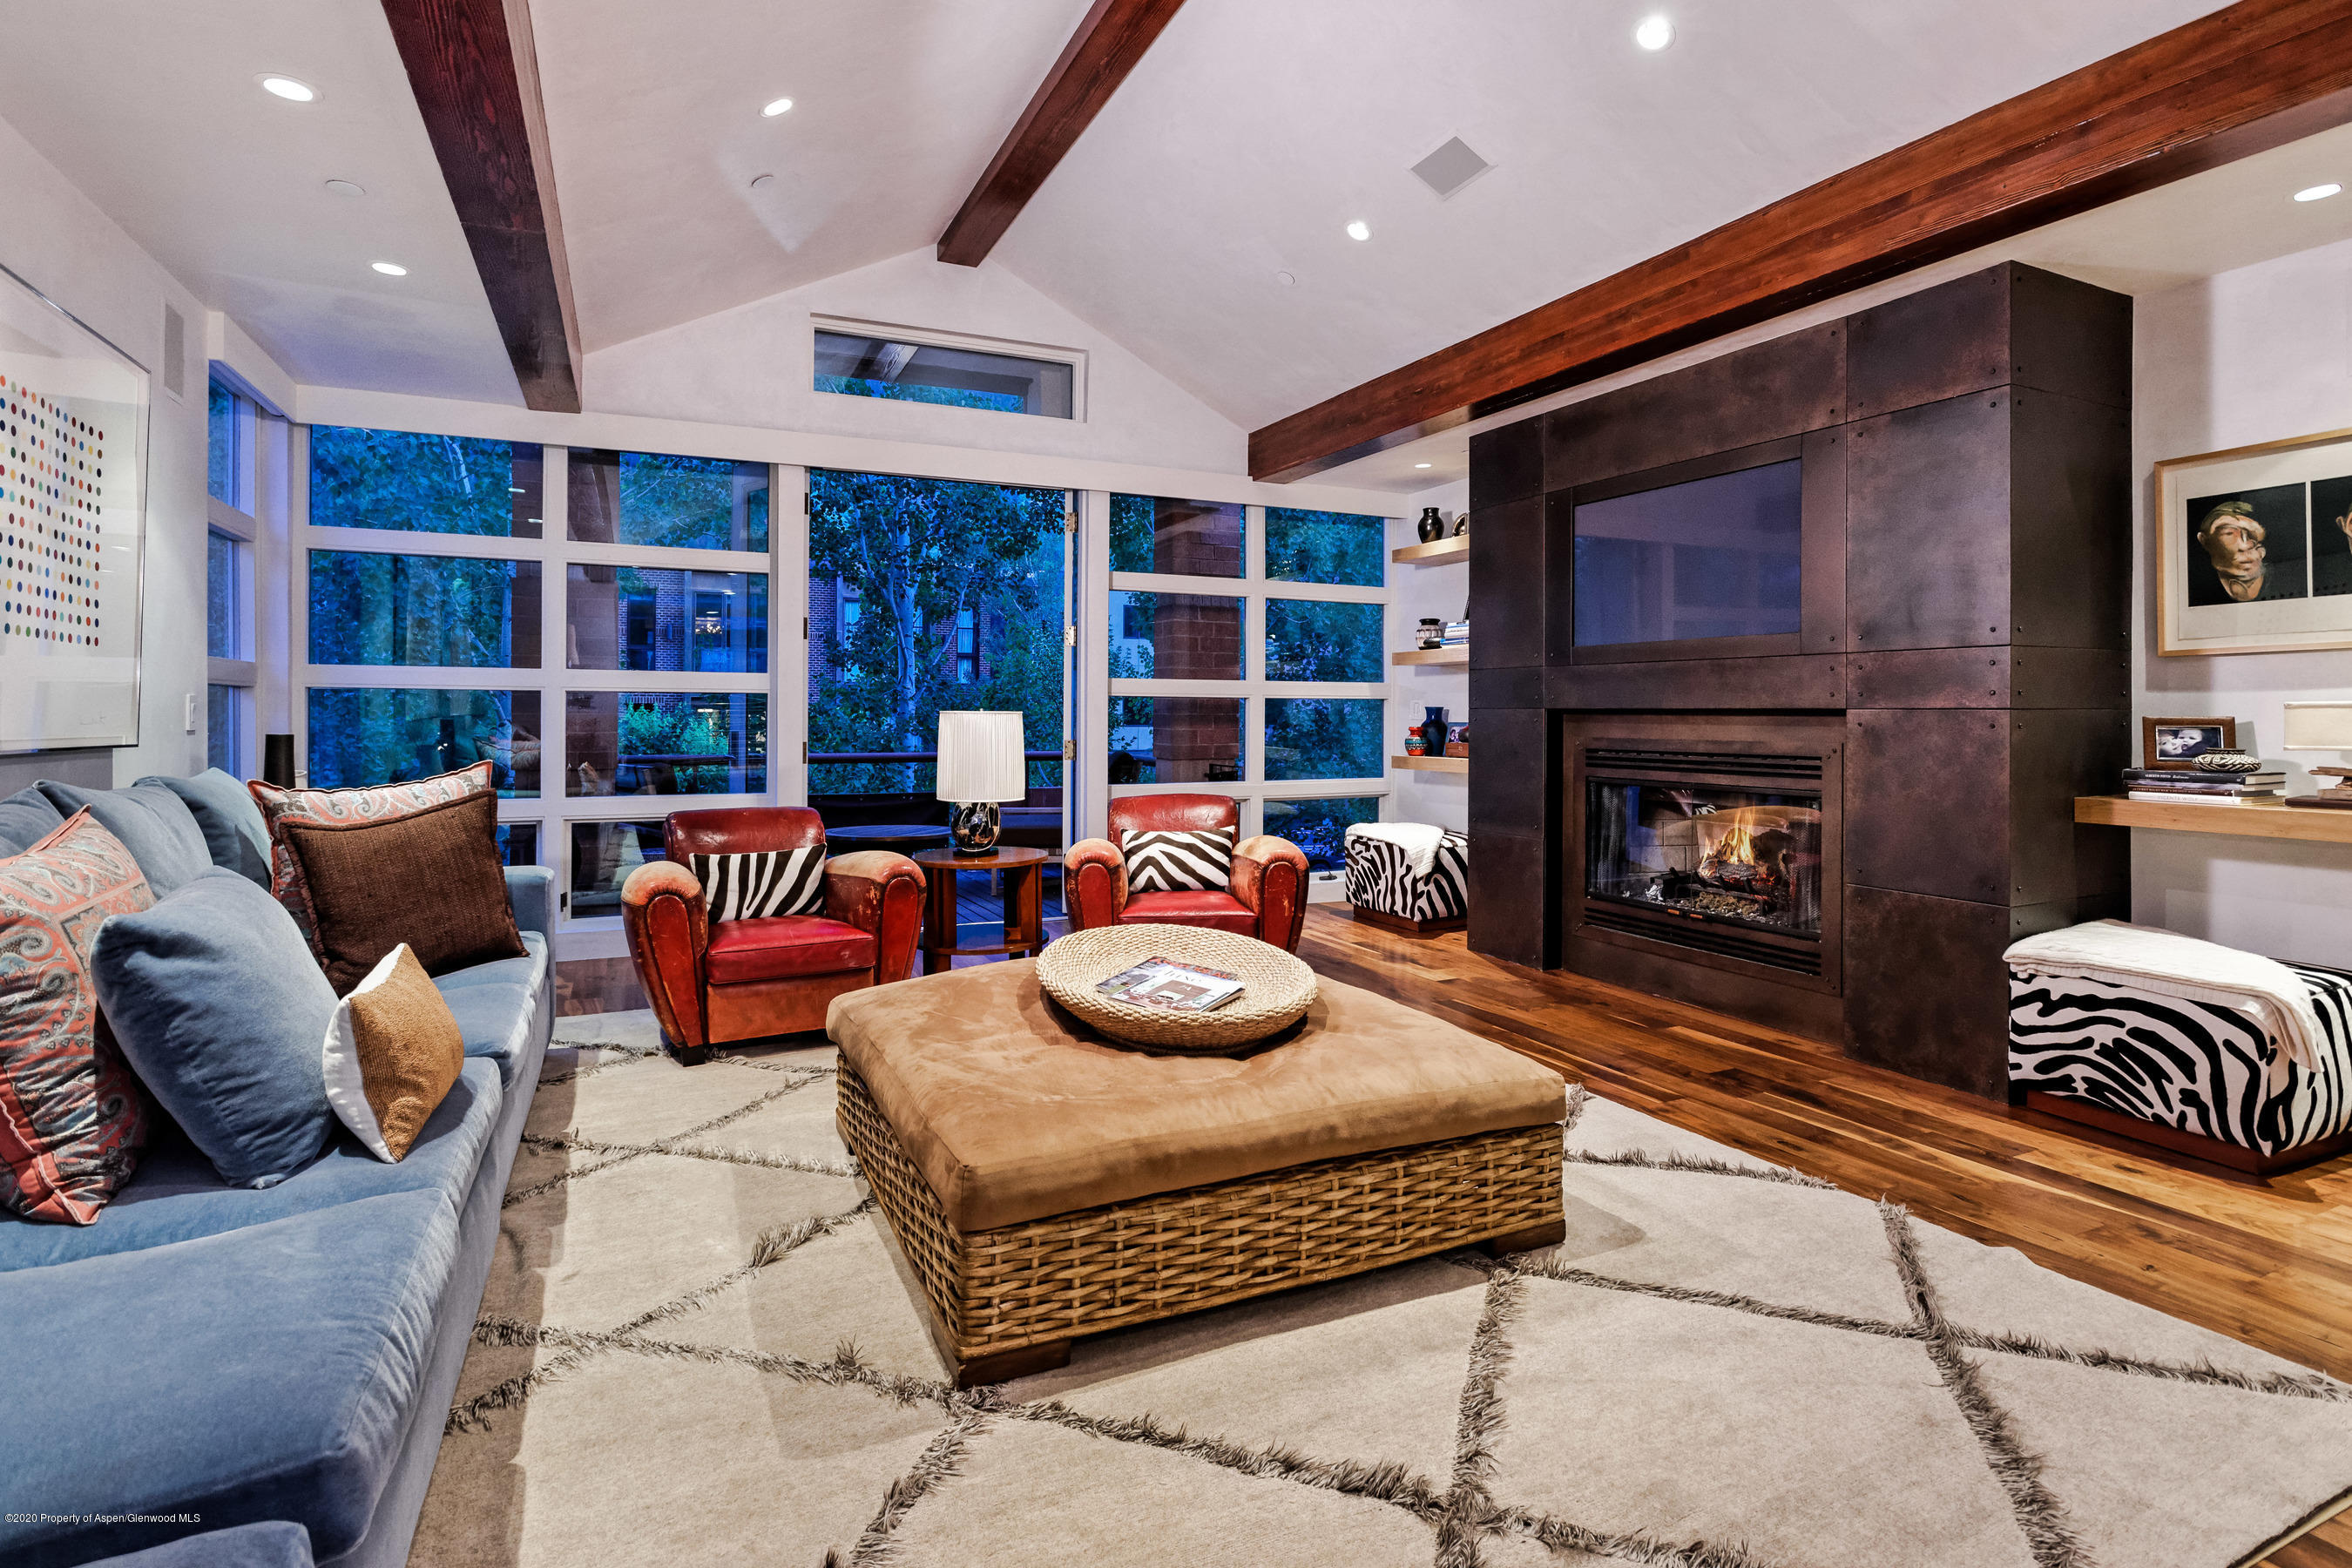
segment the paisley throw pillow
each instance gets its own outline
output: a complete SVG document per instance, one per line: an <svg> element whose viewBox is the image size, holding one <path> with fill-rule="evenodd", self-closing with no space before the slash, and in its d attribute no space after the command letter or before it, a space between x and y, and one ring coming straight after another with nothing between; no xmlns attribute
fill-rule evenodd
<svg viewBox="0 0 2352 1568"><path fill-rule="evenodd" d="M88 1226L134 1170L148 1131L140 1086L115 1046L100 1010L89 963L99 929L109 917L152 908L154 899L130 851L83 809L21 855L0 861L0 1166L6 1179L0 1204L28 1219Z"/></svg>

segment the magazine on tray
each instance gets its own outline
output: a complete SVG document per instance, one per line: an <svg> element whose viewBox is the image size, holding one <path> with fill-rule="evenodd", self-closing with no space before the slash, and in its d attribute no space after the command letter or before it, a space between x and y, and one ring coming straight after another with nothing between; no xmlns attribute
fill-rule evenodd
<svg viewBox="0 0 2352 1568"><path fill-rule="evenodd" d="M1134 1005L1186 1012L1208 1012L1224 1005L1243 992L1245 984L1234 974L1155 955L1098 984L1097 992L1111 999Z"/></svg>

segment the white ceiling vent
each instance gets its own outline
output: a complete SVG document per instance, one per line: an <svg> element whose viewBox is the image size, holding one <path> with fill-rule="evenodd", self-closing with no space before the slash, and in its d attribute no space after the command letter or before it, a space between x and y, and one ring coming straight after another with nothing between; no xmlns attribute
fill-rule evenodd
<svg viewBox="0 0 2352 1568"><path fill-rule="evenodd" d="M1449 197L1493 166L1463 142L1458 136L1449 140L1412 167L1412 171L1442 200Z"/></svg>

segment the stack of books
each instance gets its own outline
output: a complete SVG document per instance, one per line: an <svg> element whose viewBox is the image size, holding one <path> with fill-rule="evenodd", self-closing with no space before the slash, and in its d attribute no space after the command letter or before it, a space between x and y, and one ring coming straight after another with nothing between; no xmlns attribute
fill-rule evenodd
<svg viewBox="0 0 2352 1568"><path fill-rule="evenodd" d="M2124 770L2124 783L2130 800L2182 801L2221 805L2238 805L2275 801L2285 780L2283 772L2265 769L2252 773L2233 774L2189 770L2154 770L2140 768Z"/></svg>
<svg viewBox="0 0 2352 1568"><path fill-rule="evenodd" d="M2315 795L2292 798L2286 803L2292 805L2352 809L2352 768L2320 766L2309 769L2319 786Z"/></svg>
<svg viewBox="0 0 2352 1568"><path fill-rule="evenodd" d="M1469 641L1469 632L1470 623L1466 620L1444 623L1440 647L1466 647Z"/></svg>

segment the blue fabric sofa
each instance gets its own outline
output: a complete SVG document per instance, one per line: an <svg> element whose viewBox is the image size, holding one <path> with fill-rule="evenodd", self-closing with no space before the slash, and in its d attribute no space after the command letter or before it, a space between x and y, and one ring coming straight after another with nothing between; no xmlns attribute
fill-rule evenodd
<svg viewBox="0 0 2352 1568"><path fill-rule="evenodd" d="M458 1080L402 1163L381 1163L342 1131L317 1161L275 1187L230 1189L169 1121L158 1127L134 1176L89 1227L38 1224L0 1213L0 1407L10 1418L0 1457L0 1561L16 1568L63 1568L191 1539L140 1562L211 1563L201 1537L248 1524L284 1521L301 1527L320 1568L395 1568L405 1562L496 1245L500 1204L554 1018L549 942L555 903L551 872L530 867L508 871L508 886L528 954L452 973L436 981L464 1032L467 1058ZM128 824L121 835L141 864L178 868L187 852L253 876L251 822L236 821L236 782L215 773L193 781L143 780L100 810L91 792L41 785L0 802L0 855L19 853L82 803ZM184 1522L109 1519L120 1515L170 1515Z"/></svg>

